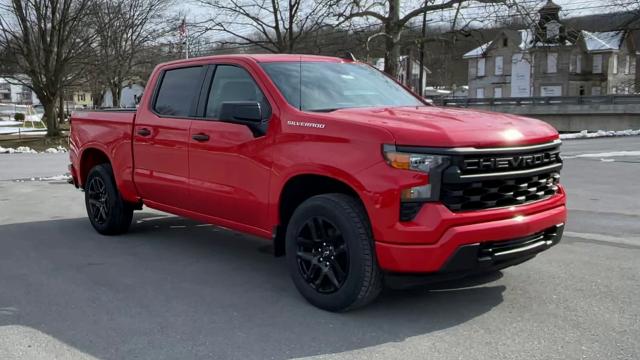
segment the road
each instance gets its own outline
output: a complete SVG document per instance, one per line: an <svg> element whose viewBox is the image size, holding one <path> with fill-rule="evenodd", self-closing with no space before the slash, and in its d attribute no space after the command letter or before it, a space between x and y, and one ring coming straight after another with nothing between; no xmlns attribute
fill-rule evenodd
<svg viewBox="0 0 640 360"><path fill-rule="evenodd" d="M0 154L0 180L7 180L28 178L35 177L45 177L63 174L67 172L67 165L69 162L69 155L64 153L48 154L24 154L20 153L18 154Z"/></svg>
<svg viewBox="0 0 640 360"><path fill-rule="evenodd" d="M531 261L490 278L450 283L439 288L408 291L385 291L373 305L347 314L330 314L308 305L298 294L288 278L283 259L272 258L268 242L146 209L138 213L129 235L106 238L95 233L84 215L83 194L61 181L0 181L0 359L202 359L289 359L293 358L362 359L640 359L640 197L637 184L640 177L640 137L565 141L563 147L565 162L562 181L568 190L570 215L565 237L559 245ZM9 179L56 175L65 172L66 155L45 156L0 155L0 179ZM17 160L22 156L29 161L28 169Z"/></svg>

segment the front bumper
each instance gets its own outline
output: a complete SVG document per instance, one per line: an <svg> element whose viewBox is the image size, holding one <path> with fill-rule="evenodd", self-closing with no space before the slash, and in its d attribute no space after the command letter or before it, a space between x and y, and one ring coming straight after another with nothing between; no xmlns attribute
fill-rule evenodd
<svg viewBox="0 0 640 360"><path fill-rule="evenodd" d="M533 235L513 240L493 242L468 244L459 247L448 259L440 270L434 273L418 274L388 273L385 278L387 285L393 288L405 288L451 280L498 270L525 262L533 258L539 253L557 244L561 240L565 224L559 224Z"/></svg>
<svg viewBox="0 0 640 360"><path fill-rule="evenodd" d="M525 206L529 211L522 210L510 212L511 216L505 218L503 213L496 221L489 218L475 219L481 221L467 222L458 224L447 221L441 221L435 228L447 227L439 231L435 231L438 235L434 242L432 238L422 243L408 243L376 241L376 250L378 262L381 268L387 272L392 273L419 274L445 272L455 272L459 270L474 270L472 269L458 269L454 271L445 266L465 245L475 249L480 249L490 244L504 244L515 239L521 239L548 231L566 222L567 212L564 202L564 193L535 205ZM549 246L536 248L541 251L556 243L560 239L562 231L559 231L558 239L552 242ZM555 205L551 207L547 206L532 213L531 208L551 204ZM421 232L425 236L434 232ZM415 239L417 232L411 237Z"/></svg>

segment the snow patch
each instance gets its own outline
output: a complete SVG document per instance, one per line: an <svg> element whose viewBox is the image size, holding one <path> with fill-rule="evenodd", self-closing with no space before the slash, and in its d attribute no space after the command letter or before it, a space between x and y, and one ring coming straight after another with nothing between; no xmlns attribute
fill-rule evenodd
<svg viewBox="0 0 640 360"><path fill-rule="evenodd" d="M611 131L599 130L595 132L588 132L586 129L578 133L561 134L560 137L562 139L574 139L595 138L606 137L629 136L636 136L640 135L640 130L635 130L627 129L629 130L615 131Z"/></svg>
<svg viewBox="0 0 640 360"><path fill-rule="evenodd" d="M604 158L619 157L640 156L640 151L618 151L614 152L594 153L572 155L574 156L564 156L564 158Z"/></svg>
<svg viewBox="0 0 640 360"><path fill-rule="evenodd" d="M28 147L22 146L15 148L5 148L0 146L0 153L7 153L11 154L18 153L36 153L38 152Z"/></svg>
<svg viewBox="0 0 640 360"><path fill-rule="evenodd" d="M16 148L5 148L0 145L0 154L4 153L8 154L23 153L33 154L42 153L65 153L69 151L62 146L58 146L54 148L49 148L42 152L39 152L35 150L25 146L21 146Z"/></svg>
<svg viewBox="0 0 640 360"><path fill-rule="evenodd" d="M41 177L37 180L44 181L66 181L70 179L71 179L71 175L68 173L66 174L53 176L47 177Z"/></svg>
<svg viewBox="0 0 640 360"><path fill-rule="evenodd" d="M42 177L35 177L13 180L16 182L39 181L67 181L71 179L71 175L68 173L65 174L52 176Z"/></svg>
<svg viewBox="0 0 640 360"><path fill-rule="evenodd" d="M49 148L44 151L46 153L66 153L68 150L65 148L61 146L59 146L55 148Z"/></svg>

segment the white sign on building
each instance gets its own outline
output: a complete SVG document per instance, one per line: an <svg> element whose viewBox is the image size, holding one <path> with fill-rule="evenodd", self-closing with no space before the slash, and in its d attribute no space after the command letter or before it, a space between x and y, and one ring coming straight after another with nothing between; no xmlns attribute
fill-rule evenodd
<svg viewBox="0 0 640 360"><path fill-rule="evenodd" d="M553 85L555 86L541 86L540 89L540 96L545 97L553 97L562 96L562 86L557 86Z"/></svg>
<svg viewBox="0 0 640 360"><path fill-rule="evenodd" d="M524 57L522 53L513 54L512 60L511 93L511 97L531 97L531 64L529 60Z"/></svg>

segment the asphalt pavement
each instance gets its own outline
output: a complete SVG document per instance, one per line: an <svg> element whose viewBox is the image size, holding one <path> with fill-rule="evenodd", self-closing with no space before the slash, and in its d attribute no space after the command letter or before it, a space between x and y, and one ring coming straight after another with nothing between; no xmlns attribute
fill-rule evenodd
<svg viewBox="0 0 640 360"><path fill-rule="evenodd" d="M562 148L566 164L561 177L569 196L570 217L563 242L531 261L490 277L446 284L438 288L384 292L378 301L366 308L343 314L328 313L307 304L292 286L282 258L273 258L267 241L147 209L137 213L129 234L111 238L96 234L86 219L82 193L62 181L14 181L66 173L67 155L0 155L0 352L0 359L289 359L294 358L363 359L640 359L640 137L566 140Z"/></svg>

